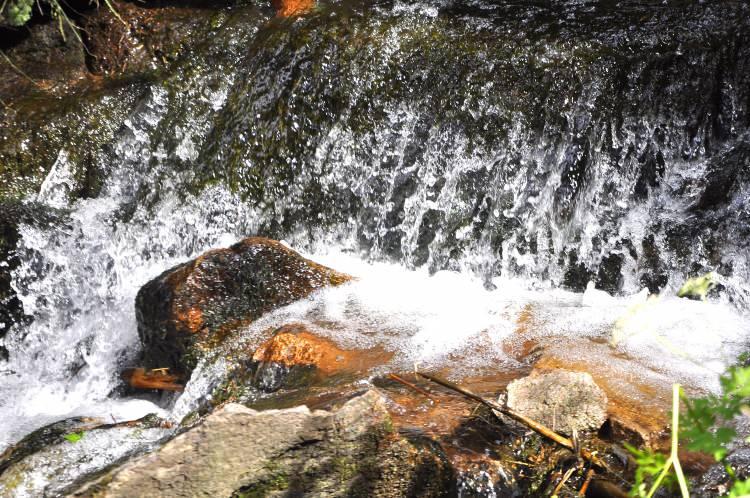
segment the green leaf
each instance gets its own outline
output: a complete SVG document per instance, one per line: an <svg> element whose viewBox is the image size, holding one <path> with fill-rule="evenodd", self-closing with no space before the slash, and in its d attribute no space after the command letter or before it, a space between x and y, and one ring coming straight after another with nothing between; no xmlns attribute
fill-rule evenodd
<svg viewBox="0 0 750 498"><path fill-rule="evenodd" d="M729 498L735 498L750 497L750 479L742 481L736 481L734 485L730 491Z"/></svg>
<svg viewBox="0 0 750 498"><path fill-rule="evenodd" d="M72 443L76 443L82 439L86 433L83 431L80 432L76 432L67 434L63 436L66 440Z"/></svg>
<svg viewBox="0 0 750 498"><path fill-rule="evenodd" d="M624 443L625 448L633 455L637 465L635 472L635 480L634 485L630 492L631 496L646 496L647 490L647 481L652 481L664 468L667 462L667 456L648 450L640 450L631 445ZM673 487L676 481L673 471L670 471L663 482L668 487Z"/></svg>

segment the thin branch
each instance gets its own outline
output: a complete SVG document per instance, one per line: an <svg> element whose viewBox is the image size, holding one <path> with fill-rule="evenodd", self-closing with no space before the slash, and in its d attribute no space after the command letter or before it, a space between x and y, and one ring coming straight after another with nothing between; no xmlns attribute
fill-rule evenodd
<svg viewBox="0 0 750 498"><path fill-rule="evenodd" d="M576 453L576 446L572 440L553 431L547 427L521 414L476 394L467 389L446 380L424 372L418 371L417 374L425 378L483 404L493 410L509 417L524 425L543 436ZM605 463L594 454L585 449L580 449L579 455L586 460L601 468L607 469L609 467Z"/></svg>
<svg viewBox="0 0 750 498"><path fill-rule="evenodd" d="M434 403L438 403L435 399L431 394L415 385L407 381L396 374L391 373L387 376L392 379L412 389L421 394L429 399Z"/></svg>
<svg viewBox="0 0 750 498"><path fill-rule="evenodd" d="M14 64L4 51L0 50L0 54L2 55L5 60L11 67L15 71L34 85L38 87L38 88L42 88L42 86Z"/></svg>
<svg viewBox="0 0 750 498"><path fill-rule="evenodd" d="M585 480L578 493L579 496L585 496L588 488L590 484L592 478L594 474L594 470L593 468L589 468L586 474Z"/></svg>

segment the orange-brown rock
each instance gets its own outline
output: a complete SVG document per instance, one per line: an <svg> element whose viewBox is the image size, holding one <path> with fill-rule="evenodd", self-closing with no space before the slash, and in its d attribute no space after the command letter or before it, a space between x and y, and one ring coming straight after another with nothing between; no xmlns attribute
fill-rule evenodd
<svg viewBox="0 0 750 498"><path fill-rule="evenodd" d="M315 5L315 0L272 0L272 3L277 12L277 17L287 17L304 13L312 9Z"/></svg>
<svg viewBox="0 0 750 498"><path fill-rule="evenodd" d="M300 324L290 324L277 329L273 336L255 350L252 359L257 365L255 373L256 385L267 390L274 390L291 382L296 384L301 380L297 374L309 374L317 378L323 378L339 373L359 373L364 374L373 367L384 364L391 359L392 354L381 349L349 350L343 349L331 340L316 335Z"/></svg>
<svg viewBox="0 0 750 498"><path fill-rule="evenodd" d="M133 368L125 370L122 374L122 378L132 387L136 389L150 389L176 391L182 391L185 387L178 383L180 377L176 375L170 375L166 369L147 370L143 368Z"/></svg>
<svg viewBox="0 0 750 498"><path fill-rule="evenodd" d="M209 251L197 258L168 270L142 287L136 298L136 311L139 335L143 343L146 367L167 367L179 373L189 372L203 349L212 347L242 325L248 324L265 313L307 296L317 289L347 282L351 277L308 260L280 243L266 238L250 237L228 248Z"/></svg>

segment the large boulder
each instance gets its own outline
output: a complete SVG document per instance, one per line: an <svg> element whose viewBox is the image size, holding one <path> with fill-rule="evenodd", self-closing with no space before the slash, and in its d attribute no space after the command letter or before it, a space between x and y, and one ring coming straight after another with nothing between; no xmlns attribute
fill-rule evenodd
<svg viewBox="0 0 750 498"><path fill-rule="evenodd" d="M121 497L148 496L192 497L197 496L371 496L375 497L440 496L449 492L455 481L452 469L438 445L408 440L393 431L384 398L376 391L372 390L350 400L335 411L311 410L303 406L281 410L256 411L239 404L228 404L211 414L202 422L155 451L125 464L76 492L73 496Z"/></svg>
<svg viewBox="0 0 750 498"><path fill-rule="evenodd" d="M143 343L146 366L154 368L170 368L180 373L188 373L204 351L214 346L238 327L249 323L269 311L305 297L322 287L344 283L352 277L308 260L275 240L251 236L226 249L212 250L195 259L168 270L142 287L136 297L136 311L139 335Z"/></svg>

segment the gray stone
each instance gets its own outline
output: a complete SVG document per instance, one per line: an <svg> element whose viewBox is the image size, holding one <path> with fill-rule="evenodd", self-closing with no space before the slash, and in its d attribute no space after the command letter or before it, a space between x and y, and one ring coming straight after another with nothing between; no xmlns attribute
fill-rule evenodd
<svg viewBox="0 0 750 498"><path fill-rule="evenodd" d="M511 382L507 389L507 406L516 411L559 432L570 435L575 431L598 430L607 418L607 397L603 390L594 382L590 374L583 372L575 372L563 370L552 370L540 372L533 372L530 376Z"/></svg>
<svg viewBox="0 0 750 498"><path fill-rule="evenodd" d="M203 422L151 453L130 461L77 492L74 496L120 497L147 496L190 497L203 496L296 496L304 494L313 496L442 496L455 482L450 465L438 446L409 441L393 432L384 399L377 391L372 390L349 401L336 411L311 410L304 406L281 410L256 411L239 404L228 404L208 416Z"/></svg>

